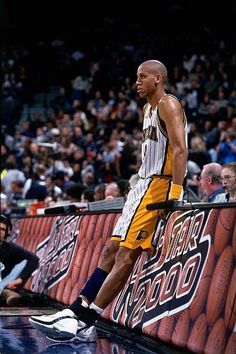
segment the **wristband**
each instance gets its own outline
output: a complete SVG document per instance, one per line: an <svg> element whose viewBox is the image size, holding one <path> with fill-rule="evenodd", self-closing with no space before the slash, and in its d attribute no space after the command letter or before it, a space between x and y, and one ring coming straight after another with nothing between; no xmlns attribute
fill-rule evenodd
<svg viewBox="0 0 236 354"><path fill-rule="evenodd" d="M176 184L172 182L171 185L170 191L169 194L169 199L178 200L182 200L183 194L183 186L178 184Z"/></svg>

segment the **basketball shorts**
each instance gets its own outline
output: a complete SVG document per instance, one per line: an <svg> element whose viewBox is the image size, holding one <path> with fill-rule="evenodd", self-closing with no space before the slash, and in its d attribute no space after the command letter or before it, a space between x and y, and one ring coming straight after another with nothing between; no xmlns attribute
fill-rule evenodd
<svg viewBox="0 0 236 354"><path fill-rule="evenodd" d="M159 221L158 210L150 211L146 210L146 205L167 200L171 182L170 180L154 176L146 179L140 179L137 183L134 188L130 190L121 215L114 228L111 240L119 241L121 246L131 249L135 249L140 247L144 250L148 251L152 251L154 247L154 237Z"/></svg>

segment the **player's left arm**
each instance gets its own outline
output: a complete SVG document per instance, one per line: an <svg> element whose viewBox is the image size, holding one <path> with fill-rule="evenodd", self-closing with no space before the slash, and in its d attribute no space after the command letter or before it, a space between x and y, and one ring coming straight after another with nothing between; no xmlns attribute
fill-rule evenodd
<svg viewBox="0 0 236 354"><path fill-rule="evenodd" d="M182 186L184 179L186 171L186 167L188 155L188 151L186 143L185 135L185 131L184 124L185 126L183 111L181 106L179 102L175 99L170 96L165 96L161 101L159 107L160 118L164 121L168 135L169 141L173 148L173 185ZM174 197L170 199L180 199L174 196Z"/></svg>

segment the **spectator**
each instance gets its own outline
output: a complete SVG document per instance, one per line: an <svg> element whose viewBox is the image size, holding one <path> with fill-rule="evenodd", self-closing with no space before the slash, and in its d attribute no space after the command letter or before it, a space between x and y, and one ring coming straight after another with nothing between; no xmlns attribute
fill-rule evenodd
<svg viewBox="0 0 236 354"><path fill-rule="evenodd" d="M8 204L10 208L11 209L18 206L17 205L18 201L23 199L23 183L19 181L12 181L11 186L12 192L9 194L8 199Z"/></svg>
<svg viewBox="0 0 236 354"><path fill-rule="evenodd" d="M63 199L69 199L71 203L72 202L80 202L82 194L86 188L86 187L79 183L74 183L74 184L68 187L65 191L65 198Z"/></svg>
<svg viewBox="0 0 236 354"><path fill-rule="evenodd" d="M104 200L105 198L105 193L106 185L105 183L101 183L95 187L94 194L94 199L95 201Z"/></svg>
<svg viewBox="0 0 236 354"><path fill-rule="evenodd" d="M87 173L86 171L82 178L83 185L87 187L88 188L90 188L94 189L96 185L95 180L95 176L93 172L88 170Z"/></svg>
<svg viewBox="0 0 236 354"><path fill-rule="evenodd" d="M47 189L45 185L41 185L38 181L39 180L33 180L31 185L25 196L25 199L33 200L44 201L48 195L48 193Z"/></svg>
<svg viewBox="0 0 236 354"><path fill-rule="evenodd" d="M7 198L6 194L2 193L2 192L1 190L0 197L0 202L1 212L6 213L7 213L8 209L8 196Z"/></svg>
<svg viewBox="0 0 236 354"><path fill-rule="evenodd" d="M234 162L235 163L230 163L223 166L221 173L221 179L225 193L218 194L215 199L214 202L221 202L236 201L236 163Z"/></svg>
<svg viewBox="0 0 236 354"><path fill-rule="evenodd" d="M116 182L112 182L110 183L106 186L105 193L105 197L106 201L107 199L111 199L115 198L120 197L120 191L117 183Z"/></svg>
<svg viewBox="0 0 236 354"><path fill-rule="evenodd" d="M48 195L48 191L45 185L45 173L46 169L44 165L40 164L38 164L34 166L34 174L33 178L28 178L25 183L23 191L23 196L27 199L35 199L39 201L44 201L45 199Z"/></svg>
<svg viewBox="0 0 236 354"><path fill-rule="evenodd" d="M218 158L221 164L224 165L227 163L234 162L236 161L236 141L235 132L230 132L226 131L222 138L221 142L220 143L217 148L218 154Z"/></svg>
<svg viewBox="0 0 236 354"><path fill-rule="evenodd" d="M220 164L216 163L211 163L203 166L200 177L200 192L203 194L202 199L206 197L208 202L213 202L217 195L223 192L223 189L221 181L221 175L222 167Z"/></svg>
<svg viewBox="0 0 236 354"><path fill-rule="evenodd" d="M125 179L119 179L117 182L117 183L119 190L119 196L125 197L126 198L129 191L129 180Z"/></svg>
<svg viewBox="0 0 236 354"><path fill-rule="evenodd" d="M5 172L1 181L2 184L4 188L4 193L8 196L12 191L12 187L11 183L14 181L19 181L23 183L24 183L26 178L25 177L24 173L17 168L16 163L16 159L14 155L9 155L9 156L6 163L6 172Z"/></svg>
<svg viewBox="0 0 236 354"><path fill-rule="evenodd" d="M21 289L33 272L38 268L39 264L39 259L36 255L29 251L13 243L5 241L9 235L12 229L12 224L10 218L5 216L6 215L2 214L0 216L0 276L0 302L9 306L13 306L21 301L22 302Z"/></svg>
<svg viewBox="0 0 236 354"><path fill-rule="evenodd" d="M92 189L86 188L88 189L85 189L82 193L81 198L81 202L84 203L93 202L94 200L94 190Z"/></svg>
<svg viewBox="0 0 236 354"><path fill-rule="evenodd" d="M75 183L68 179L68 177L64 171L60 170L59 170L55 172L56 173L52 175L52 180L56 186L58 186L62 191L63 192L68 188L74 184Z"/></svg>
<svg viewBox="0 0 236 354"><path fill-rule="evenodd" d="M203 138L202 136L195 136L191 138L190 144L190 148L188 158L188 160L194 161L198 166L202 169L204 165L209 163L212 162L211 159L211 157L209 153L206 148L206 143Z"/></svg>
<svg viewBox="0 0 236 354"><path fill-rule="evenodd" d="M48 193L48 197L45 199L49 199L49 201L56 201L62 197L62 192L61 188L54 184L54 181L53 181L51 176L46 176L45 183L45 185L47 189Z"/></svg>

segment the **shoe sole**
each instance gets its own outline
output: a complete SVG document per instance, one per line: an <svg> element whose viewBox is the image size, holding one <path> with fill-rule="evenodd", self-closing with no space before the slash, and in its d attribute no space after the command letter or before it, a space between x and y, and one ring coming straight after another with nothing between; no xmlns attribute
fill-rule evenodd
<svg viewBox="0 0 236 354"><path fill-rule="evenodd" d="M46 335L46 338L55 343L73 343L77 344L82 343L91 343L96 342L97 338L92 340L91 339L87 339L81 338L77 336L70 339L64 339L53 336Z"/></svg>
<svg viewBox="0 0 236 354"><path fill-rule="evenodd" d="M46 338L54 342L61 343L92 343L97 341L97 335L96 335L91 338L91 335L90 338L88 336L87 338L82 335L80 337L80 331L78 331L76 335L72 338L60 338L54 335L47 335Z"/></svg>
<svg viewBox="0 0 236 354"><path fill-rule="evenodd" d="M46 338L55 343L80 343L80 340L79 342L78 338L75 337L70 339L55 338L54 336L52 337L51 337L48 335L46 335Z"/></svg>
<svg viewBox="0 0 236 354"><path fill-rule="evenodd" d="M78 333L75 338L78 339L76 340L82 343L92 343L97 341L97 336L93 338L86 338L82 336L80 337Z"/></svg>
<svg viewBox="0 0 236 354"><path fill-rule="evenodd" d="M43 333L47 336L56 340L57 339L66 341L71 339L74 338L74 335L68 332L63 331L59 331L54 325L48 325L48 326L44 324L44 325L38 323L31 319L29 319L29 321L33 327Z"/></svg>

